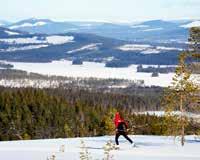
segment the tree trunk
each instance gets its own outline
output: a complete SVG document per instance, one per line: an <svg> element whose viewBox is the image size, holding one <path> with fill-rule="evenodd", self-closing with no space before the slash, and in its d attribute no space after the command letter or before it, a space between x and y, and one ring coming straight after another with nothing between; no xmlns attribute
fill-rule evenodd
<svg viewBox="0 0 200 160"><path fill-rule="evenodd" d="M185 117L184 113L183 104L183 98L182 93L180 99L180 104L181 118L181 145L184 146L185 139L184 135L185 137L185 120L184 115Z"/></svg>

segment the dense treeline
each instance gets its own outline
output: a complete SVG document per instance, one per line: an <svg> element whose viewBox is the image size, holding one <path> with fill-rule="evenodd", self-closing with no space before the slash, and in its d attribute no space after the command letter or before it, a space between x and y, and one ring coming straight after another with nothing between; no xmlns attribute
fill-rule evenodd
<svg viewBox="0 0 200 160"><path fill-rule="evenodd" d="M129 122L131 131L137 134L150 134L157 135L164 134L166 130L165 118L160 117L145 115L135 115L133 111L149 109L157 109L153 107L159 106L160 102L145 96L145 94L136 96L132 95L112 94L91 92L82 90L46 89L47 90L29 88L23 89L0 88L0 140L30 139L47 138L69 137L86 136L98 136L108 134L112 134L114 131L113 121L113 116L116 110L120 111ZM188 126L187 133L191 132L191 125ZM152 107L147 108L152 105Z"/></svg>
<svg viewBox="0 0 200 160"><path fill-rule="evenodd" d="M0 61L0 68L10 69L14 67L13 65L3 62Z"/></svg>

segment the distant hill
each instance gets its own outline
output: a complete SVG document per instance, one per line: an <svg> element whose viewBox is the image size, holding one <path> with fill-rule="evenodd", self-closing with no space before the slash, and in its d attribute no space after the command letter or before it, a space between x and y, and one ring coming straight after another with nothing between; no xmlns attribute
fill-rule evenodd
<svg viewBox="0 0 200 160"><path fill-rule="evenodd" d="M119 40L111 38L107 38L93 34L79 33L75 33L71 32L63 34L55 34L51 35L43 34L32 34L25 32L4 28L0 27L0 60L14 61L29 62L48 62L54 60L66 59L71 60L89 61L100 62L105 62L107 67L125 67L131 64L176 64L178 55L187 45L183 43L169 43L141 42L134 42ZM110 24L109 27L113 27Z"/></svg>
<svg viewBox="0 0 200 160"><path fill-rule="evenodd" d="M172 20L174 21L155 20L147 21L139 23L133 23L125 24L119 23L97 22L82 22L74 21L62 22L58 22L46 19L36 19L32 18L15 23L5 26L11 29L15 29L32 33L51 34L58 34L71 32L82 33L88 33L95 34L101 36L117 39L129 41L142 41L165 42L173 42L171 41L183 42L187 41L188 37L188 29L193 26L200 26L200 22L197 20Z"/></svg>
<svg viewBox="0 0 200 160"><path fill-rule="evenodd" d="M11 22L3 20L0 20L0 26L6 26L10 24L11 24Z"/></svg>
<svg viewBox="0 0 200 160"><path fill-rule="evenodd" d="M76 26L70 23L66 22L55 22L51 20L45 19L38 19L30 18L32 19L23 20L16 23L15 23L5 26L11 29L16 29L21 31L25 31L31 33L37 33L52 34L65 33L71 31L73 31L74 28L76 28Z"/></svg>

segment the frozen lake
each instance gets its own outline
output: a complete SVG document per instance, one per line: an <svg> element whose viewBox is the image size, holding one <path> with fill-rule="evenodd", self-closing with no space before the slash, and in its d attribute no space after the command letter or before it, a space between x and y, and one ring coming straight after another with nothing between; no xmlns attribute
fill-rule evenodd
<svg viewBox="0 0 200 160"><path fill-rule="evenodd" d="M12 64L13 64L15 69L18 69L23 70L28 72L32 72L47 75L54 75L72 77L78 77L87 78L91 77L96 78L101 78L105 79L110 78L120 79L137 80L144 80L145 85L152 86L150 85L161 86L167 86L171 84L172 78L174 74L173 73L163 74L159 74L159 77L151 77L151 73L137 73L137 65L132 65L128 67L124 68L111 68L105 67L105 64L103 63L87 62L83 62L83 65L72 65L71 61L62 60L60 61L55 61L48 63L30 63L12 62L8 62ZM147 67L147 65L143 65L143 67Z"/></svg>

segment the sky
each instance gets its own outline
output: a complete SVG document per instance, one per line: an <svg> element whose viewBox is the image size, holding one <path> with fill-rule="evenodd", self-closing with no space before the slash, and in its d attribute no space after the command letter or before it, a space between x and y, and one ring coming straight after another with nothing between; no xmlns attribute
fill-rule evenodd
<svg viewBox="0 0 200 160"><path fill-rule="evenodd" d="M0 0L0 20L16 21L28 18L47 18L62 21L68 20L93 21L101 21L124 22L130 22L147 20L158 19L200 19L200 0Z"/></svg>

